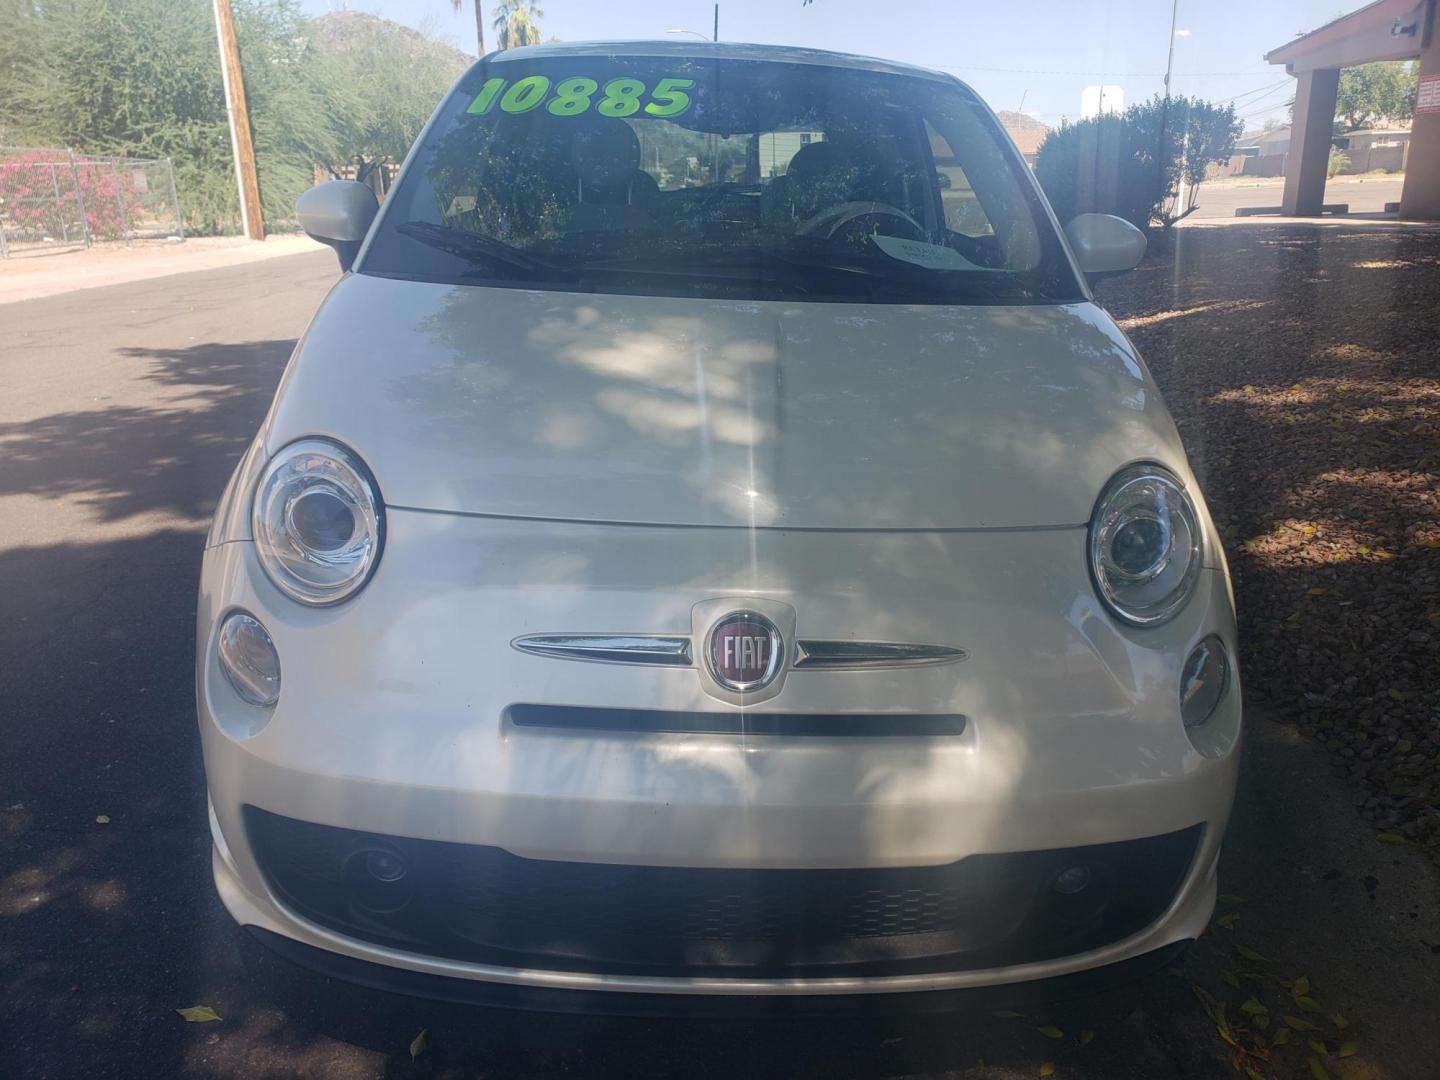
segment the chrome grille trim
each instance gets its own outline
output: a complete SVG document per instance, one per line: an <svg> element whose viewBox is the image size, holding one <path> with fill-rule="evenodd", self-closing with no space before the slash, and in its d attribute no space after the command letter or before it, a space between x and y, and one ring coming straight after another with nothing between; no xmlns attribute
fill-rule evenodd
<svg viewBox="0 0 1440 1080"><path fill-rule="evenodd" d="M963 661L969 657L964 649L942 645L840 640L801 639L795 643L793 667L797 669L820 669L833 670L895 668L942 664Z"/></svg>
<svg viewBox="0 0 1440 1080"><path fill-rule="evenodd" d="M628 634L548 634L519 637L511 642L517 650L537 655L576 660L640 665L692 667L691 640L686 636Z"/></svg>

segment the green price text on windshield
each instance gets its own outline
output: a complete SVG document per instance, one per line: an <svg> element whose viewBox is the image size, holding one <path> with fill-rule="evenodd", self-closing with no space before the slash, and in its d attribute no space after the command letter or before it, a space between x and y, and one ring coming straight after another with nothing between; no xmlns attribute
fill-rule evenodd
<svg viewBox="0 0 1440 1080"><path fill-rule="evenodd" d="M502 113L524 114L543 105L549 114L562 117L583 115L593 109L602 116L620 118L638 113L657 118L674 118L690 110L691 98L687 91L694 87L696 80L670 77L660 79L648 92L649 101L641 103L648 91L644 80L627 77L614 78L602 84L596 79L581 76L564 79L555 84L545 75L531 75L512 82L498 76L485 82L467 110L472 115L487 115L498 106Z"/></svg>

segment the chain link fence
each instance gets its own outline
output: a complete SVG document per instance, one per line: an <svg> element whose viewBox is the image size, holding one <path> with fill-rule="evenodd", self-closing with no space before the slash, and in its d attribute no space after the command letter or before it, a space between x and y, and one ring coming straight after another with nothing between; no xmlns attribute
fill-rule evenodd
<svg viewBox="0 0 1440 1080"><path fill-rule="evenodd" d="M64 149L0 147L0 258L70 246L87 246L99 242L183 236L182 221L171 161L80 155Z"/></svg>

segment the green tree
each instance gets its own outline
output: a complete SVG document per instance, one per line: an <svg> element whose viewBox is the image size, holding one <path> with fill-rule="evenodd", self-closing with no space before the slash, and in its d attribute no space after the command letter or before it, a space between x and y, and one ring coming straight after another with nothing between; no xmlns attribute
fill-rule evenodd
<svg viewBox="0 0 1440 1080"><path fill-rule="evenodd" d="M1336 109L1347 132L1369 127L1381 122L1402 123L1411 119L1418 86L1418 71L1415 65L1404 61L1392 62L1377 62L1341 70Z"/></svg>
<svg viewBox="0 0 1440 1080"><path fill-rule="evenodd" d="M1180 164L1179 171L1185 182L1184 204L1180 205L1178 190L1172 194L1167 192L1167 203L1162 206L1161 217L1167 226L1195 209L1198 192L1210 164L1228 161L1244 126L1235 116L1233 105L1219 106L1198 98L1171 98L1167 135L1170 140L1179 139Z"/></svg>
<svg viewBox="0 0 1440 1080"><path fill-rule="evenodd" d="M239 213L211 0L0 0L0 145L71 147L89 154L172 158L187 233L236 231ZM237 30L255 146L263 210L271 230L291 223L295 198L314 181L314 168L402 157L428 116L465 65L464 55L417 33L373 17L343 12L312 21L303 18L297 0L235 0Z"/></svg>
<svg viewBox="0 0 1440 1080"><path fill-rule="evenodd" d="M503 0L494 8L492 25L497 35L497 48L501 50L538 44L542 39L538 24L545 14L533 0Z"/></svg>
<svg viewBox="0 0 1440 1080"><path fill-rule="evenodd" d="M294 204L299 195L314 182L314 165L337 158L341 154L342 132L354 100L348 89L331 84L323 67L310 60L309 23L300 13L298 0L246 0L235 5L237 29L254 140L262 206L268 229L294 228Z"/></svg>
<svg viewBox="0 0 1440 1080"><path fill-rule="evenodd" d="M173 158L186 232L207 233L238 229L238 207L212 11L208 0L48 0L43 4L17 0L0 0L0 107L6 143L71 147L91 154ZM262 201L268 222L282 223L292 218L294 199L312 180L311 164L337 154L337 111L342 104L312 65L304 64L305 26L295 0L242 0L236 4L237 28L254 135Z"/></svg>
<svg viewBox="0 0 1440 1080"><path fill-rule="evenodd" d="M1114 213L1144 229L1157 222L1167 227L1194 207L1195 195L1209 162L1227 159L1242 128L1231 106L1219 107L1197 98L1157 96L1149 101L1132 106L1121 115L1109 114L1066 124L1046 137L1036 154L1035 173L1062 222L1082 212ZM1181 178L1188 184L1184 207L1178 204Z"/></svg>
<svg viewBox="0 0 1440 1080"><path fill-rule="evenodd" d="M341 166L354 165L362 182L381 161L401 161L440 100L471 61L466 55L444 43L393 22L360 12L334 11L315 20L309 25L310 50L307 57L336 96L337 139L334 156L313 162L336 173Z"/></svg>

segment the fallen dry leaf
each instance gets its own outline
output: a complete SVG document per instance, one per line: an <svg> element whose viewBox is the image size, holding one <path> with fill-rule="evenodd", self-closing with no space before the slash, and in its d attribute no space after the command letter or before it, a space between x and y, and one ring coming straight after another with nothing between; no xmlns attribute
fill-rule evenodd
<svg viewBox="0 0 1440 1080"><path fill-rule="evenodd" d="M187 1023L204 1023L218 1021L222 1019L211 1007L202 1005L180 1008L175 1010Z"/></svg>

